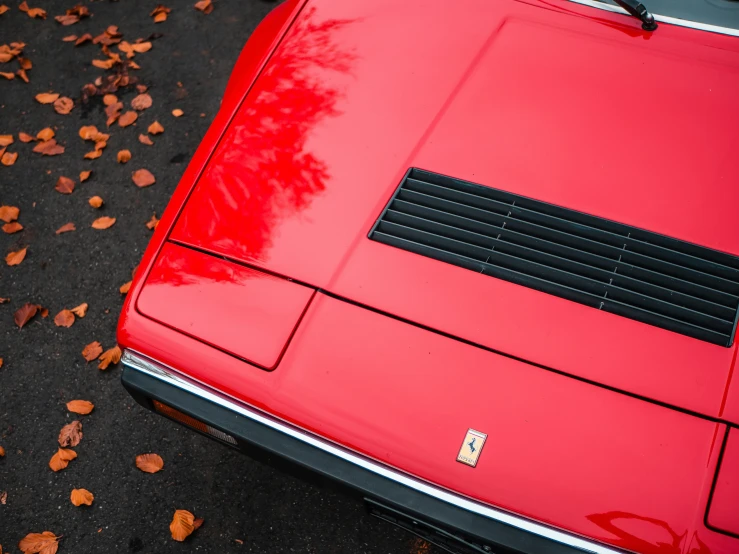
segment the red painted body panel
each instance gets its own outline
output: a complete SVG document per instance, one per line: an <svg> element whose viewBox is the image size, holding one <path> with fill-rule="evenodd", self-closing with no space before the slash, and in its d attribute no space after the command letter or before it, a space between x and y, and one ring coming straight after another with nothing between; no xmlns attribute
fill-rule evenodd
<svg viewBox="0 0 739 554"><path fill-rule="evenodd" d="M266 369L276 367L281 355L313 294L312 289L260 272L222 260L218 260L176 245L170 244L165 246L146 280L146 284L138 298L137 309L144 315Z"/></svg>
<svg viewBox="0 0 739 554"><path fill-rule="evenodd" d="M119 342L286 421L462 494L615 545L643 553L737 554L739 539L706 527L704 520L727 426L711 418L739 425L739 381L735 371L737 347L723 348L372 242L365 236L409 166L417 166L739 254L739 189L733 183L739 164L732 150L738 139L739 39L662 24L652 36L641 31L634 19L563 1L471 0L464 10L448 2L298 0L281 5L252 36L236 66L220 111L184 175L141 262L119 324ZM135 306L173 318L184 314L165 313L167 300L179 297L172 269L165 264L152 277L156 290L141 289L167 239L231 259L209 261L233 269L219 284L188 271L216 304L231 302L239 281L235 264L245 263L465 340L468 344L318 293L311 302L276 371L268 372L165 326L143 315ZM453 461L468 426L490 434L477 469ZM213 322L213 341L223 349L231 322ZM206 255L167 245L195 265L208 263ZM627 396L594 383L643 397Z"/></svg>
<svg viewBox="0 0 739 554"><path fill-rule="evenodd" d="M732 533L739 536L739 429L733 428L729 433L722 457L712 497L707 519L708 524L717 529Z"/></svg>

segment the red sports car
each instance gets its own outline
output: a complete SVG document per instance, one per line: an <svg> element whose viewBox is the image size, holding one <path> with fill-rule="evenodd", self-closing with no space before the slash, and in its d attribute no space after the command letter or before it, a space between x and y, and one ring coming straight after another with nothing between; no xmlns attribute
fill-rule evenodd
<svg viewBox="0 0 739 554"><path fill-rule="evenodd" d="M123 384L141 404L236 449L295 465L342 484L365 500L371 513L455 552L712 554L739 553L739 379L736 333L739 291L739 3L724 0L621 0L614 4L590 0L290 0L278 6L255 31L237 62L219 113L191 162L141 262L119 323L119 342L125 350Z"/></svg>

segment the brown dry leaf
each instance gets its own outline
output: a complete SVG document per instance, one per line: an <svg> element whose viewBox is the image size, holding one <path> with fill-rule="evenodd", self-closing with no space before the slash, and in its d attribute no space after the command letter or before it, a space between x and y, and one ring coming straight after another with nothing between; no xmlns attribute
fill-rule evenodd
<svg viewBox="0 0 739 554"><path fill-rule="evenodd" d="M82 425L80 421L76 420L62 427L58 439L60 446L64 447L71 446L73 447L78 445L83 437L82 430Z"/></svg>
<svg viewBox="0 0 739 554"><path fill-rule="evenodd" d="M58 540L62 537L57 537L52 533L48 531L44 531L43 533L30 533L19 542L18 547L25 554L56 554L58 547Z"/></svg>
<svg viewBox="0 0 739 554"><path fill-rule="evenodd" d="M204 522L204 518L195 518L195 519L193 523L194 532L195 531L200 528L203 524Z"/></svg>
<svg viewBox="0 0 739 554"><path fill-rule="evenodd" d="M26 133L22 132L19 133L19 138L21 142L26 143L32 142L34 139L34 137Z"/></svg>
<svg viewBox="0 0 739 554"><path fill-rule="evenodd" d="M136 96L131 102L131 107L138 111L141 111L148 108L152 106L153 102L151 97L148 93L144 93Z"/></svg>
<svg viewBox="0 0 739 554"><path fill-rule="evenodd" d="M95 159L99 158L102 154L102 150L100 149L96 149L92 151L85 154L84 157L86 159Z"/></svg>
<svg viewBox="0 0 739 554"><path fill-rule="evenodd" d="M14 164L18 157L18 153L3 152L0 162L1 163L6 166L10 166Z"/></svg>
<svg viewBox="0 0 739 554"><path fill-rule="evenodd" d="M84 43L93 39L92 35L88 33L86 33L81 36L75 41L75 46L78 46Z"/></svg>
<svg viewBox="0 0 739 554"><path fill-rule="evenodd" d="M57 181L55 188L56 191L65 194L71 194L75 188L75 184L73 180L67 177L60 176Z"/></svg>
<svg viewBox="0 0 739 554"><path fill-rule="evenodd" d="M12 252L6 255L5 259L7 266L12 266L19 265L24 259L26 255L27 247L20 250Z"/></svg>
<svg viewBox="0 0 739 554"><path fill-rule="evenodd" d="M88 202L92 207L97 209L101 207L102 207L103 203L104 203L103 199L99 196L92 196L88 201Z"/></svg>
<svg viewBox="0 0 739 554"><path fill-rule="evenodd" d="M84 400L74 400L67 403L66 406L69 411L77 414L84 415L91 413L94 408L94 404L88 401Z"/></svg>
<svg viewBox="0 0 739 554"><path fill-rule="evenodd" d="M50 156L58 155L64 153L65 149L63 146L57 144L56 139L51 139L46 141L38 143L33 149L34 152L39 153Z"/></svg>
<svg viewBox="0 0 739 554"><path fill-rule="evenodd" d="M94 495L86 489L73 489L70 496L70 499L73 505L78 506L84 504L89 506L92 505L94 499Z"/></svg>
<svg viewBox="0 0 739 554"><path fill-rule="evenodd" d="M44 318L48 317L49 313L49 310L40 305L37 305L37 307L42 318Z"/></svg>
<svg viewBox="0 0 739 554"><path fill-rule="evenodd" d="M14 141L13 135L0 135L0 147L4 147L9 145L13 143Z"/></svg>
<svg viewBox="0 0 739 554"><path fill-rule="evenodd" d="M190 512L186 510L176 510L170 526L171 535L174 540L181 542L185 540L194 530L194 515Z"/></svg>
<svg viewBox="0 0 739 554"><path fill-rule="evenodd" d="M95 341L87 345L86 345L82 352L83 357L89 362L94 360L98 358L103 351L101 344L97 341Z"/></svg>
<svg viewBox="0 0 739 554"><path fill-rule="evenodd" d="M149 126L147 130L149 134L156 135L162 133L164 130L163 126L157 121L155 121Z"/></svg>
<svg viewBox="0 0 739 554"><path fill-rule="evenodd" d="M72 99L68 97L59 97L54 103L54 108L56 112L60 114L65 115L70 113L74 107L74 103Z"/></svg>
<svg viewBox="0 0 739 554"><path fill-rule="evenodd" d="M136 466L142 471L149 473L155 473L161 470L164 465L164 461L158 454L151 453L136 456Z"/></svg>
<svg viewBox="0 0 739 554"><path fill-rule="evenodd" d="M118 102L118 99L116 95L112 94L108 94L104 95L103 100L104 105L108 106L114 104Z"/></svg>
<svg viewBox="0 0 739 554"><path fill-rule="evenodd" d="M148 135L142 134L140 134L138 138L140 143L147 145L153 145L153 142Z"/></svg>
<svg viewBox="0 0 739 554"><path fill-rule="evenodd" d="M83 303L71 309L71 313L72 311L77 317L81 318L85 317L87 311L89 306L87 303Z"/></svg>
<svg viewBox="0 0 739 554"><path fill-rule="evenodd" d="M120 163L124 163L128 162L131 158L131 152L128 150L122 150L118 152L117 157L117 161Z"/></svg>
<svg viewBox="0 0 739 554"><path fill-rule="evenodd" d="M133 172L132 177L133 182L139 187L141 188L149 186L155 183L156 179L152 173L146 169L143 168Z"/></svg>
<svg viewBox="0 0 739 554"><path fill-rule="evenodd" d="M80 183L81 183L87 180L90 176L92 172L91 170L86 170L88 171L82 171L79 176L80 178Z"/></svg>
<svg viewBox="0 0 739 554"><path fill-rule="evenodd" d="M77 40L79 36L75 35L69 35L64 37L63 37L62 41L67 42L73 42Z"/></svg>
<svg viewBox="0 0 739 554"><path fill-rule="evenodd" d="M54 319L54 322L56 326L69 328L74 324L75 318L72 310L64 309L57 314Z"/></svg>
<svg viewBox="0 0 739 554"><path fill-rule="evenodd" d="M7 233L8 234L12 234L20 231L24 228L23 227L20 223L16 222L10 222L12 223L7 223L2 226L3 232Z"/></svg>
<svg viewBox="0 0 739 554"><path fill-rule="evenodd" d="M57 452L52 457L49 462L49 466L55 473L67 467L69 462L77 457L76 452L70 449L59 448Z"/></svg>
<svg viewBox="0 0 739 554"><path fill-rule="evenodd" d="M126 127L134 123L138 118L138 114L134 111L128 111L119 116L118 123L121 127Z"/></svg>
<svg viewBox="0 0 739 554"><path fill-rule="evenodd" d="M123 294L127 294L130 289L130 287L132 283L132 281L131 281L124 283L119 289L120 293Z"/></svg>
<svg viewBox="0 0 739 554"><path fill-rule="evenodd" d="M155 23L159 23L167 20L167 14L171 12L171 9L163 5L158 5L150 14L153 18Z"/></svg>
<svg viewBox="0 0 739 554"><path fill-rule="evenodd" d="M41 141L48 141L52 139L55 135L55 132L49 127L43 129L37 133L36 138L37 139Z"/></svg>
<svg viewBox="0 0 739 554"><path fill-rule="evenodd" d="M159 222L159 219L157 219L156 214L153 214L150 220L146 223L146 227L151 230L156 229L157 226Z"/></svg>
<svg viewBox="0 0 739 554"><path fill-rule="evenodd" d="M206 14L212 13L214 7L211 0L200 0L194 4L195 9L199 10Z"/></svg>
<svg viewBox="0 0 739 554"><path fill-rule="evenodd" d="M61 96L57 93L40 93L35 96L35 98L38 102L42 104L49 104L54 102Z"/></svg>
<svg viewBox="0 0 739 554"><path fill-rule="evenodd" d="M120 360L122 353L120 347L116 346L102 353L99 358L100 362L98 365L98 369L102 370L106 370L110 364L116 365Z"/></svg>
<svg viewBox="0 0 739 554"><path fill-rule="evenodd" d="M104 216L97 219L91 224L92 228L102 230L110 228L116 221L116 218Z"/></svg>
<svg viewBox="0 0 739 554"><path fill-rule="evenodd" d="M1 76L8 80L12 80L15 78L15 74L10 72L0 72L0 76Z"/></svg>
<svg viewBox="0 0 739 554"><path fill-rule="evenodd" d="M19 213L19 208L12 206L2 205L0 208L0 219L8 223L17 220Z"/></svg>
<svg viewBox="0 0 739 554"><path fill-rule="evenodd" d="M179 117L183 115L185 113L180 109L179 108L177 109L172 110L172 115L175 117Z"/></svg>
<svg viewBox="0 0 739 554"><path fill-rule="evenodd" d="M56 233L58 235L66 232L75 231L76 227L74 223L70 222L65 224L55 231L55 235Z"/></svg>
<svg viewBox="0 0 739 554"><path fill-rule="evenodd" d="M16 325L20 328L27 324L29 320L35 316L38 311L39 307L37 304L26 303L14 313L14 321Z"/></svg>

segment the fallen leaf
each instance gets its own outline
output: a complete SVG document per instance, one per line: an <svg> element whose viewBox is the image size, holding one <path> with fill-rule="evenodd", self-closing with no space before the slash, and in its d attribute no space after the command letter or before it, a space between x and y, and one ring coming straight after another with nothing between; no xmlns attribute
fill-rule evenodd
<svg viewBox="0 0 739 554"><path fill-rule="evenodd" d="M147 93L139 94L139 95L132 99L131 103L131 107L136 110L141 111L150 107L151 107L153 102L151 96Z"/></svg>
<svg viewBox="0 0 739 554"><path fill-rule="evenodd" d="M35 96L35 98L38 102L42 104L49 104L54 102L61 96L57 93L40 93Z"/></svg>
<svg viewBox="0 0 739 554"><path fill-rule="evenodd" d="M92 207L97 209L103 206L103 199L99 196L92 196L88 201L88 202Z"/></svg>
<svg viewBox="0 0 739 554"><path fill-rule="evenodd" d="M107 60L103 60L95 59L92 60L92 65L99 68L106 69L111 69L112 67L118 61L114 58L108 58Z"/></svg>
<svg viewBox="0 0 739 554"><path fill-rule="evenodd" d="M116 222L116 218L104 216L97 219L93 222L91 226L95 229L102 230L110 228Z"/></svg>
<svg viewBox="0 0 739 554"><path fill-rule="evenodd" d="M48 141L52 139L55 135L55 132L49 127L47 127L38 132L36 136L37 139L41 141Z"/></svg>
<svg viewBox="0 0 739 554"><path fill-rule="evenodd" d="M29 320L35 316L38 311L38 305L29 303L26 303L14 313L14 321L16 325L20 328L27 324Z"/></svg>
<svg viewBox="0 0 739 554"><path fill-rule="evenodd" d="M159 219L157 219L156 214L153 214L150 220L146 223L146 227L149 229L156 229L157 226L159 222Z"/></svg>
<svg viewBox="0 0 739 554"><path fill-rule="evenodd" d="M96 159L102 156L102 150L100 149L96 149L92 151L85 154L84 157L86 159Z"/></svg>
<svg viewBox="0 0 739 554"><path fill-rule="evenodd" d="M204 522L204 518L195 518L194 522L193 523L193 531L195 531L200 528L203 524Z"/></svg>
<svg viewBox="0 0 739 554"><path fill-rule="evenodd" d="M118 102L106 106L105 111L107 118L106 125L109 126L113 124L120 116L120 112L123 107L123 102Z"/></svg>
<svg viewBox="0 0 739 554"><path fill-rule="evenodd" d="M72 310L64 309L57 314L54 319L55 325L59 327L65 327L69 328L74 324L75 318Z"/></svg>
<svg viewBox="0 0 739 554"><path fill-rule="evenodd" d="M134 123L138 118L138 114L134 111L128 111L119 116L118 123L121 127L126 127Z"/></svg>
<svg viewBox="0 0 739 554"><path fill-rule="evenodd" d="M97 341L95 341L87 345L86 345L82 352L83 357L89 362L94 360L98 358L103 351L101 344Z"/></svg>
<svg viewBox="0 0 739 554"><path fill-rule="evenodd" d="M139 142L146 145L151 145L155 144L153 142L148 135L142 134L140 134L138 138Z"/></svg>
<svg viewBox="0 0 739 554"><path fill-rule="evenodd" d="M4 447L0 446L0 457L4 457L5 455L5 451Z"/></svg>
<svg viewBox="0 0 739 554"><path fill-rule="evenodd" d="M0 15L6 12L11 9L6 5L0 5Z"/></svg>
<svg viewBox="0 0 739 554"><path fill-rule="evenodd" d="M195 9L199 10L206 14L213 12L213 7L212 0L200 0L194 4Z"/></svg>
<svg viewBox="0 0 739 554"><path fill-rule="evenodd" d="M76 420L62 427L58 439L60 446L64 447L71 446L73 447L78 445L83 437L82 430L82 425L80 421Z"/></svg>
<svg viewBox="0 0 739 554"><path fill-rule="evenodd" d="M0 219L8 223L14 221L18 218L20 209L14 206L10 206L2 205L0 208Z"/></svg>
<svg viewBox="0 0 739 554"><path fill-rule="evenodd" d="M151 453L136 456L136 466L142 471L149 473L155 473L161 470L164 465L164 461L158 454Z"/></svg>
<svg viewBox="0 0 739 554"><path fill-rule="evenodd" d="M2 226L3 231L8 234L12 234L20 231L24 228L23 227L20 223L16 222L10 222L12 223L7 223Z"/></svg>
<svg viewBox="0 0 739 554"><path fill-rule="evenodd" d="M0 504L5 505L7 501L7 495L8 497L7 491L2 491L4 492L0 493ZM0 550L0 554L2 554L2 550Z"/></svg>
<svg viewBox="0 0 739 554"><path fill-rule="evenodd" d="M12 252L6 255L5 259L7 266L13 266L18 265L24 260L27 251L27 247L20 250Z"/></svg>
<svg viewBox="0 0 739 554"><path fill-rule="evenodd" d="M37 305L37 307L42 318L44 318L48 317L49 313L49 311L48 309L41 306L42 305Z"/></svg>
<svg viewBox="0 0 739 554"><path fill-rule="evenodd" d="M110 364L116 365L120 360L122 353L120 348L116 344L116 346L102 353L99 358L100 362L98 365L98 369L102 370L106 370Z"/></svg>
<svg viewBox="0 0 739 554"><path fill-rule="evenodd" d="M162 133L164 130L163 126L157 121L155 121L149 126L147 130L149 134L156 135Z"/></svg>
<svg viewBox="0 0 739 554"><path fill-rule="evenodd" d="M81 36L75 41L75 46L78 46L93 39L92 35L88 33L86 33Z"/></svg>
<svg viewBox="0 0 739 554"><path fill-rule="evenodd" d="M76 452L70 449L59 448L57 452L52 457L49 462L49 466L55 473L67 467L69 462L77 457Z"/></svg>
<svg viewBox="0 0 739 554"><path fill-rule="evenodd" d="M141 188L149 186L155 183L156 179L152 173L146 169L143 168L133 172L132 177L133 182L139 187Z"/></svg>
<svg viewBox="0 0 739 554"><path fill-rule="evenodd" d="M69 35L62 38L62 41L67 42L73 42L77 40L78 39L77 35Z"/></svg>
<svg viewBox="0 0 739 554"><path fill-rule="evenodd" d="M139 53L144 53L150 50L153 44L149 41L142 41L140 42L136 42L131 44L131 48L134 52ZM140 40L142 39L137 39ZM142 92L144 91L139 91Z"/></svg>
<svg viewBox="0 0 739 554"><path fill-rule="evenodd" d="M71 25L79 21L79 17L75 15L58 15L60 16L55 16L55 20L61 24L65 26Z"/></svg>
<svg viewBox="0 0 739 554"><path fill-rule="evenodd" d="M19 135L19 139L24 143L28 143L33 141L34 137L30 135L20 131Z"/></svg>
<svg viewBox="0 0 739 554"><path fill-rule="evenodd" d="M16 75L22 80L26 83L30 82L25 69L20 69L18 70L17 70L15 75Z"/></svg>
<svg viewBox="0 0 739 554"><path fill-rule="evenodd" d="M0 159L0 163L6 166L10 166L14 164L18 157L18 153L5 152Z"/></svg>
<svg viewBox="0 0 739 554"><path fill-rule="evenodd" d="M87 310L89 306L87 303L83 303L79 305L71 309L71 310L76 316L80 318L84 318L86 314Z"/></svg>
<svg viewBox="0 0 739 554"><path fill-rule="evenodd" d="M153 18L155 23L159 23L167 20L167 14L171 12L171 9L163 5L158 5L150 14Z"/></svg>
<svg viewBox="0 0 739 554"><path fill-rule="evenodd" d="M118 99L116 95L112 94L108 94L104 95L103 100L104 105L108 106L114 104L118 102Z"/></svg>
<svg viewBox="0 0 739 554"><path fill-rule="evenodd" d="M33 18L37 18L46 19L46 11L40 8L29 8L25 0L19 5L19 10L25 12L29 17Z"/></svg>
<svg viewBox="0 0 739 554"><path fill-rule="evenodd" d="M54 108L56 112L60 114L65 115L70 113L74 107L74 103L72 99L67 97L59 97L54 103Z"/></svg>
<svg viewBox="0 0 739 554"><path fill-rule="evenodd" d="M117 161L120 163L124 163L128 162L131 158L131 152L128 150L122 150L117 153Z"/></svg>
<svg viewBox="0 0 739 554"><path fill-rule="evenodd" d="M55 234L59 235L60 234L67 232L75 231L76 227L74 223L70 222L65 224L55 231Z"/></svg>
<svg viewBox="0 0 739 554"><path fill-rule="evenodd" d="M73 180L67 177L60 176L57 181L55 188L56 191L65 194L71 194L75 188L75 184Z"/></svg>
<svg viewBox="0 0 739 554"><path fill-rule="evenodd" d="M1 76L8 80L12 80L15 78L15 74L10 72L0 72L0 76Z"/></svg>
<svg viewBox="0 0 739 554"><path fill-rule="evenodd" d="M64 153L65 149L63 146L57 144L56 139L51 139L46 141L38 143L33 149L34 152L39 153L50 156L58 155Z"/></svg>
<svg viewBox="0 0 739 554"><path fill-rule="evenodd" d="M70 496L70 499L73 505L78 506L84 504L89 506L92 505L94 499L94 495L86 489L73 489Z"/></svg>
<svg viewBox="0 0 739 554"><path fill-rule="evenodd" d="M90 176L92 172L91 170L86 170L88 171L84 171L80 172L80 183L81 183L87 180Z"/></svg>
<svg viewBox="0 0 739 554"><path fill-rule="evenodd" d="M8 146L9 145L13 143L14 141L13 135L0 135L0 147Z"/></svg>
<svg viewBox="0 0 739 554"><path fill-rule="evenodd" d="M84 140L93 140L100 133L96 126L91 125L89 126L83 126L79 129L78 133L80 137Z"/></svg>
<svg viewBox="0 0 739 554"><path fill-rule="evenodd" d="M55 554L58 549L58 540L62 537L57 537L52 533L48 531L44 531L43 533L30 533L19 542L18 547L25 554Z"/></svg>
<svg viewBox="0 0 739 554"><path fill-rule="evenodd" d="M131 281L124 283L119 289L120 293L123 294L127 294L129 290L132 283L132 281Z"/></svg>
<svg viewBox="0 0 739 554"><path fill-rule="evenodd" d="M66 404L68 411L82 415L86 415L90 413L94 408L94 404L88 401L84 400L73 400Z"/></svg>
<svg viewBox="0 0 739 554"><path fill-rule="evenodd" d="M194 515L188 511L184 510L176 510L172 521L170 525L171 536L176 541L183 542L194 530Z"/></svg>
<svg viewBox="0 0 739 554"><path fill-rule="evenodd" d="M180 109L176 109L172 110L172 115L175 117L179 117L183 115L185 113Z"/></svg>

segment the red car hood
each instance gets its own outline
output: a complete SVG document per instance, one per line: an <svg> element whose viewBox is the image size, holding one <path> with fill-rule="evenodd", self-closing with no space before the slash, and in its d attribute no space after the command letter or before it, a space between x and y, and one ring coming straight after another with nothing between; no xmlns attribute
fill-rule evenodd
<svg viewBox="0 0 739 554"><path fill-rule="evenodd" d="M462 10L455 2L326 2L310 1L254 84L215 151L178 220L169 239L280 274L383 312L554 370L712 417L730 417L725 395L737 351L694 339L371 241L366 236L409 167L416 167L493 187L738 255L739 158L734 151L739 139L739 39L662 24L653 34L642 33L634 20L561 0L527 2L472 0ZM416 37L399 50L392 38L397 34Z"/></svg>

